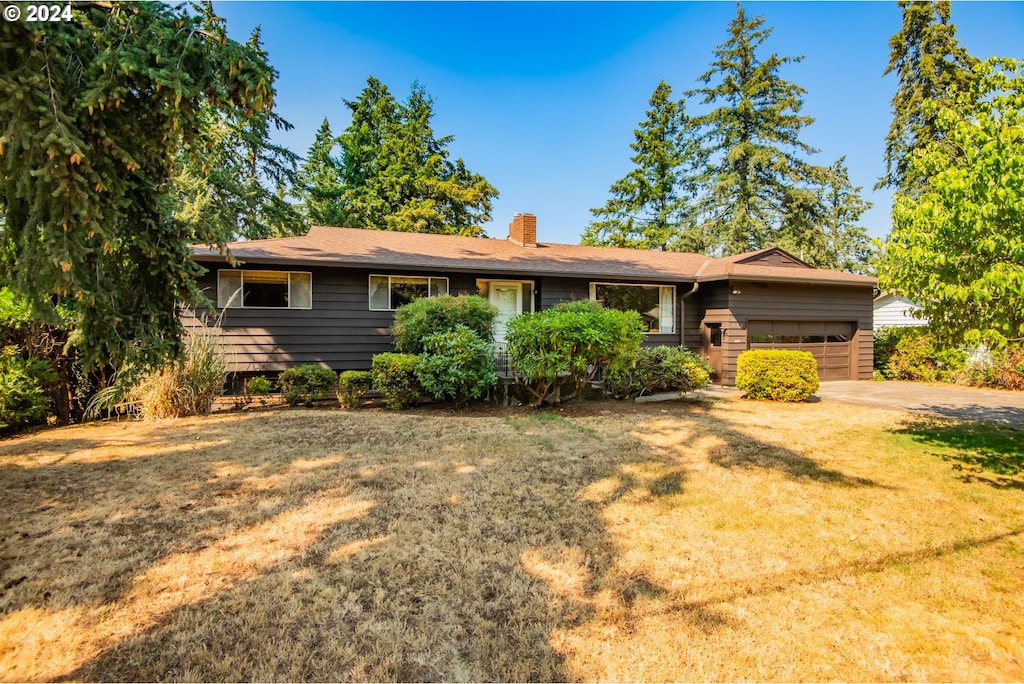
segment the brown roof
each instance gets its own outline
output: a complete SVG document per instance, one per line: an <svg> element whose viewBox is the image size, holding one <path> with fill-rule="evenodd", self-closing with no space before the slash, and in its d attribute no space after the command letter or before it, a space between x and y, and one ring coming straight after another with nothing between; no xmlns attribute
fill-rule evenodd
<svg viewBox="0 0 1024 684"><path fill-rule="evenodd" d="M518 246L509 240L314 226L306 236L230 243L228 247L232 256L245 263L350 266L390 268L426 268L431 270L519 274L560 275L572 277L665 280L714 280L747 275L794 282L831 282L857 284L875 284L873 278L817 269L756 266L732 263L733 259L713 259L697 254L543 243L533 247ZM192 250L197 261L223 260L223 255L215 249L196 245Z"/></svg>

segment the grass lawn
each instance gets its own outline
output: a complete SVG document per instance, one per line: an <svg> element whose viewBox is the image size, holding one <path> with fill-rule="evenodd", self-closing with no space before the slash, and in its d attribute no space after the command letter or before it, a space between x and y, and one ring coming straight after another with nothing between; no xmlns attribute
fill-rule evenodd
<svg viewBox="0 0 1024 684"><path fill-rule="evenodd" d="M725 401L636 405L597 402L550 413L495 409L456 414L437 409L402 412L284 409L152 423L104 423L51 430L0 442L0 679L15 680L1024 680L1024 433L923 421L906 414L827 403L792 405Z"/></svg>

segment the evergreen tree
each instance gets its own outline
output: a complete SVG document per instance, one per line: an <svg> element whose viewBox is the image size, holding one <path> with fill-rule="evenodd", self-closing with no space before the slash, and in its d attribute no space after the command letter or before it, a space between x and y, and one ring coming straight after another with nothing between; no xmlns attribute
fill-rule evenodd
<svg viewBox="0 0 1024 684"><path fill-rule="evenodd" d="M290 130L293 126L271 109L249 113L221 111L208 102L201 109L196 139L179 154L175 182L177 201L173 209L175 218L191 225L193 231L213 229L232 238L256 239L304 234L307 229L304 219L280 190L296 183L298 156L288 149L270 142L271 130ZM267 60L257 28L247 45L261 60ZM276 80L276 72L272 72L272 79Z"/></svg>
<svg viewBox="0 0 1024 684"><path fill-rule="evenodd" d="M873 205L861 197L861 187L854 187L850 181L844 156L830 166L826 183L821 188L819 199L821 210L821 224L826 242L826 259L813 265L849 272L866 274L871 271L875 253L866 229L858 224L863 213Z"/></svg>
<svg viewBox="0 0 1024 684"><path fill-rule="evenodd" d="M225 120L237 123L274 108L273 71L259 48L229 40L224 24L207 3L194 10L160 3L95 2L73 7L70 22L0 22L0 59L4 97L0 101L0 206L0 281L30 302L39 321L59 323L55 305L74 300L77 319L71 339L86 365L155 365L182 349L180 303L203 301L195 280L200 268L190 257L190 243L222 245L233 237L217 225L174 220L175 184L182 150L202 155L201 136L213 106Z"/></svg>
<svg viewBox="0 0 1024 684"><path fill-rule="evenodd" d="M470 172L461 159L450 161L448 147L455 139L451 136L436 137L432 128L433 100L422 86L414 83L406 102L398 103L384 84L371 76L359 98L345 103L352 110L352 121L338 139L342 154L339 169L340 196L338 221L347 226L391 230L468 235L482 234L482 224L490 219L491 201L498 193L483 176Z"/></svg>
<svg viewBox="0 0 1024 684"><path fill-rule="evenodd" d="M587 226L581 244L662 250L679 241L689 219L686 167L689 152L693 150L692 144L688 147L684 138L686 120L682 103L671 100L671 87L662 80L655 89L650 99L646 118L634 132L635 140L629 147L636 153L630 158L635 168L610 187L611 197L603 208L590 210L596 219Z"/></svg>
<svg viewBox="0 0 1024 684"><path fill-rule="evenodd" d="M803 57L781 57L773 53L763 58L757 53L772 31L763 27L764 17L748 19L742 7L738 7L736 16L728 27L729 39L715 49L711 68L699 78L706 86L690 92L703 97L703 104L718 105L713 111L696 119L695 123L701 127L708 161L700 181L704 187L698 206L702 221L701 232L717 240L725 253L738 253L763 247L775 242L783 228L813 230L815 207L808 194L823 170L808 163L799 155L809 155L817 151L800 140L800 132L814 120L800 113L804 89L783 79L779 72L784 65L799 62Z"/></svg>
<svg viewBox="0 0 1024 684"><path fill-rule="evenodd" d="M960 46L956 38L956 28L950 21L950 1L920 2L913 0L899 0L902 11L902 28L890 40L890 59L884 75L896 72L899 82L892 100L893 119L886 141L886 175L879 180L875 189L886 187L915 192L919 191L924 180L911 178L912 159L916 151L941 138L942 133L937 125L937 111L951 103L957 94L969 91L973 76L971 72L977 61ZM936 107L921 106L927 101L935 101Z"/></svg>
<svg viewBox="0 0 1024 684"><path fill-rule="evenodd" d="M341 202L344 190L341 181L341 162L334 155L334 151L338 146L338 140L332 134L329 122L325 117L298 173L296 194L303 202L305 214L311 224L327 226L345 226L345 219Z"/></svg>

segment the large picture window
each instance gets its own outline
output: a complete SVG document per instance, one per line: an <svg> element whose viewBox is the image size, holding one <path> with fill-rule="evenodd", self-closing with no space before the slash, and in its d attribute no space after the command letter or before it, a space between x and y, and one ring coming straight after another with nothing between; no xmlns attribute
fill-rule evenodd
<svg viewBox="0 0 1024 684"><path fill-rule="evenodd" d="M260 270L219 270L218 275L218 308L291 308L308 309L312 308L312 284L311 273L305 272L268 271Z"/></svg>
<svg viewBox="0 0 1024 684"><path fill-rule="evenodd" d="M371 310L394 310L417 299L448 294L448 279L443 277L399 276L372 275L369 278L369 305Z"/></svg>
<svg viewBox="0 0 1024 684"><path fill-rule="evenodd" d="M670 286L599 283L591 283L590 288L591 299L602 302L606 307L623 311L636 311L640 314L649 333L674 333L675 287Z"/></svg>

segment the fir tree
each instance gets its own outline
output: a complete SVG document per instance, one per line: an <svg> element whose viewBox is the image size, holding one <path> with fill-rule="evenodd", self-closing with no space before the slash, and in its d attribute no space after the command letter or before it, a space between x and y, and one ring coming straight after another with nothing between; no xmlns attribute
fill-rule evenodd
<svg viewBox="0 0 1024 684"><path fill-rule="evenodd" d="M332 133L329 121L325 117L299 171L297 188L295 194L303 201L305 214L312 225L335 226L345 226L342 204L343 187L341 181L341 163L334 155L334 151L338 146L338 141Z"/></svg>
<svg viewBox="0 0 1024 684"><path fill-rule="evenodd" d="M700 180L704 188L698 204L703 234L718 240L724 253L737 253L760 248L775 242L784 225L788 223L790 231L798 227L813 231L815 205L809 199L808 189L822 172L800 157L817 151L800 140L800 132L814 120L800 113L804 89L783 79L779 72L784 65L801 61L802 57L781 57L773 53L762 59L758 52L772 31L763 27L764 17L748 19L742 7L738 7L737 14L728 27L729 39L715 49L711 68L699 78L706 85L691 92L702 97L703 104L718 105L714 110L695 120L702 129L708 163Z"/></svg>
<svg viewBox="0 0 1024 684"><path fill-rule="evenodd" d="M920 191L923 179L911 179L912 160L916 151L941 138L942 134L937 124L937 112L953 101L957 94L969 91L973 77L972 68L977 62L956 40L956 28L950 21L950 2L946 0L931 2L900 0L899 4L902 10L902 28L890 40L890 60L884 74L896 73L899 80L892 102L893 119L886 141L886 173L876 185L876 190L885 187L915 192ZM935 107L921 106L927 101L935 101Z"/></svg>
<svg viewBox="0 0 1024 684"><path fill-rule="evenodd" d="M685 120L683 103L671 100L671 87L662 80L655 89L650 99L646 118L634 132L635 140L629 147L636 153L630 158L635 168L610 187L611 197L603 208L590 210L596 219L587 226L581 244L662 250L679 241L689 219L686 170L687 154L693 146L687 147L684 140Z"/></svg>

